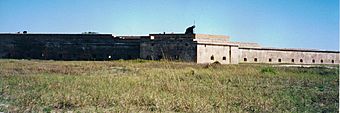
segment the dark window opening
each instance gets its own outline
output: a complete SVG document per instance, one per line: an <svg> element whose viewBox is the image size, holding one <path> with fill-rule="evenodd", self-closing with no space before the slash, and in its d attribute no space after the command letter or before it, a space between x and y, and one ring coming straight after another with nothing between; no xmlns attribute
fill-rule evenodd
<svg viewBox="0 0 340 113"><path fill-rule="evenodd" d="M254 62L257 62L257 58L254 58Z"/></svg>
<svg viewBox="0 0 340 113"><path fill-rule="evenodd" d="M291 62L294 62L294 59L291 59Z"/></svg>
<svg viewBox="0 0 340 113"><path fill-rule="evenodd" d="M176 55L174 56L175 60L179 60L179 56Z"/></svg>
<svg viewBox="0 0 340 113"><path fill-rule="evenodd" d="M214 60L214 56L210 56L212 57L209 59Z"/></svg>
<svg viewBox="0 0 340 113"><path fill-rule="evenodd" d="M281 62L283 60L279 59L278 58L278 62Z"/></svg>
<svg viewBox="0 0 340 113"><path fill-rule="evenodd" d="M303 61L301 58L300 60L301 64Z"/></svg>
<svg viewBox="0 0 340 113"><path fill-rule="evenodd" d="M315 63L315 60L313 58L312 63Z"/></svg>
<svg viewBox="0 0 340 113"><path fill-rule="evenodd" d="M185 43L185 46L189 46L189 44L187 43Z"/></svg>
<svg viewBox="0 0 340 113"><path fill-rule="evenodd" d="M226 59L225 55L222 59L222 60L226 60Z"/></svg>
<svg viewBox="0 0 340 113"><path fill-rule="evenodd" d="M272 62L272 59L269 59L269 62Z"/></svg>
<svg viewBox="0 0 340 113"><path fill-rule="evenodd" d="M244 58L244 61L247 61L247 58Z"/></svg>
<svg viewBox="0 0 340 113"><path fill-rule="evenodd" d="M203 46L206 47L206 45Z"/></svg>
<svg viewBox="0 0 340 113"><path fill-rule="evenodd" d="M322 60L319 62L323 63L323 60Z"/></svg>
<svg viewBox="0 0 340 113"><path fill-rule="evenodd" d="M152 43L151 46L154 46L154 43Z"/></svg>
<svg viewBox="0 0 340 113"><path fill-rule="evenodd" d="M333 60L330 62L334 63L334 60Z"/></svg>

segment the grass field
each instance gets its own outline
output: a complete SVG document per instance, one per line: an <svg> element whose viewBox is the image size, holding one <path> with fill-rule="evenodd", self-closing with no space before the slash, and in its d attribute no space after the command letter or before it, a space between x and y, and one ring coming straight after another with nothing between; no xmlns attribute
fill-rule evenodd
<svg viewBox="0 0 340 113"><path fill-rule="evenodd" d="M65 112L69 111L82 112L196 112L338 112L339 100L339 69L338 65L334 65L329 68L320 67L316 68L282 67L274 67L270 65L258 64L220 65L216 64L210 65L199 65L191 63L160 61L130 60L128 61L60 61L18 60L0 60L0 112L30 112L34 111L51 112Z"/></svg>

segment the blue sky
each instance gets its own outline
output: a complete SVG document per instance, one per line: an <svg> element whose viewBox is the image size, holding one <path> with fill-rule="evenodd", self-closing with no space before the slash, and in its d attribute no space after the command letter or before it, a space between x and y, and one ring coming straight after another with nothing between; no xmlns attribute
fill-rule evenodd
<svg viewBox="0 0 340 113"><path fill-rule="evenodd" d="M252 42L256 42L266 47L299 48L310 48L328 50L339 50L339 0L0 0L0 32L16 32L26 30L30 32L41 33L80 33L86 31L96 31L102 33L111 33L115 35L146 35L150 33L171 32L184 32L186 28L196 22L195 33L212 34L218 34L231 36L231 41Z"/></svg>

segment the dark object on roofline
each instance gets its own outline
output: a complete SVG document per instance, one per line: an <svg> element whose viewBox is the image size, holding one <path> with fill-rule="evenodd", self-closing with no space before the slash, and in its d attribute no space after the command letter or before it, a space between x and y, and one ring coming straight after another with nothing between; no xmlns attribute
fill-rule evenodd
<svg viewBox="0 0 340 113"><path fill-rule="evenodd" d="M192 26L187 28L185 32L185 34L194 34L194 31L195 25Z"/></svg>
<svg viewBox="0 0 340 113"><path fill-rule="evenodd" d="M98 34L98 32L82 32L82 34Z"/></svg>

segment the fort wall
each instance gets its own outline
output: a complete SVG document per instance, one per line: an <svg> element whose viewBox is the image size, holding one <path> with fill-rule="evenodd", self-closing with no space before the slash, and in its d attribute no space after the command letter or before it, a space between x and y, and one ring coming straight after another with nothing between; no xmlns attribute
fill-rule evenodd
<svg viewBox="0 0 340 113"><path fill-rule="evenodd" d="M196 36L194 40L197 44L197 63L211 63L218 62L222 64L237 64L238 62L238 50L237 45L229 42L229 38L228 36L218 35L197 34L196 34L195 36Z"/></svg>
<svg viewBox="0 0 340 113"><path fill-rule="evenodd" d="M218 62L222 64L238 64L239 62L239 58L240 52L237 45L233 45L225 44L224 45L220 44L212 44L202 43L198 43L197 46L197 63L211 63Z"/></svg>
<svg viewBox="0 0 340 113"><path fill-rule="evenodd" d="M222 45L208 44L198 44L197 47L197 63L211 63L218 62L222 64L229 64L230 62L230 56L229 52L230 50L230 46L226 45Z"/></svg>
<svg viewBox="0 0 340 113"><path fill-rule="evenodd" d="M299 64L339 64L339 52L331 51L326 51L310 50L290 49L284 49L264 48L240 48L240 55L241 53L239 60L240 63L278 63Z"/></svg>
<svg viewBox="0 0 340 113"><path fill-rule="evenodd" d="M122 59L134 59L139 58L139 46L140 40L124 40L115 38L110 34L0 34L0 58L28 59L36 59L59 60L99 60Z"/></svg>
<svg viewBox="0 0 340 113"><path fill-rule="evenodd" d="M158 60L163 59L202 63L211 63L218 62L222 64L255 63L276 63L299 64L339 64L339 51L324 51L318 50L271 48L264 48L256 43L230 42L228 36L216 35L194 34L151 34L148 36L113 36L110 34L0 34L0 58L29 59L63 60L107 60L130 59L139 59Z"/></svg>
<svg viewBox="0 0 340 113"><path fill-rule="evenodd" d="M140 45L140 59L158 60L162 59L177 60L191 62L196 62L196 50L197 46L196 45L192 40L193 40L193 36L191 35L176 35L178 34L172 35L164 35L164 38L162 35L156 34L157 35L151 34L149 39L143 39L142 43Z"/></svg>

